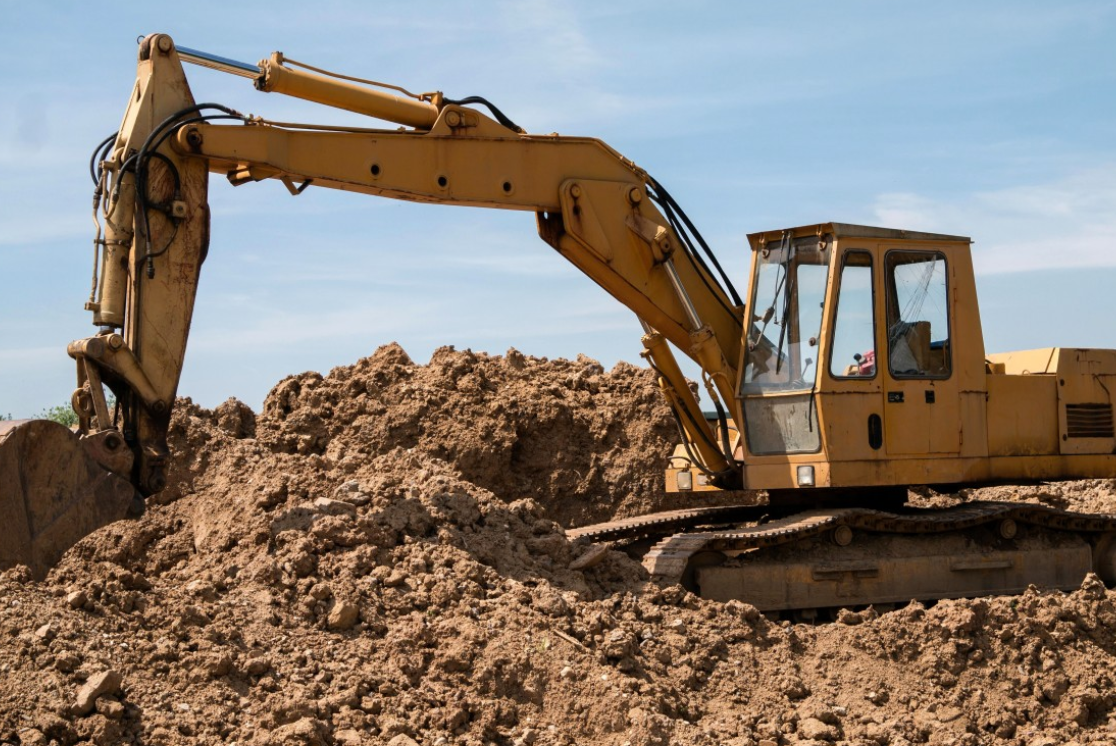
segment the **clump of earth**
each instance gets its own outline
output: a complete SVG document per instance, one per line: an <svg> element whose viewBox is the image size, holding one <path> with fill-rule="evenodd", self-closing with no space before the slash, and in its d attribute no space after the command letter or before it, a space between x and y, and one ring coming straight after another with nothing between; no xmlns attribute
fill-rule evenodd
<svg viewBox="0 0 1116 746"><path fill-rule="evenodd" d="M782 746L786 744L1018 744L1022 746L1116 743L1116 595L1091 575L1076 590L909 605L893 610L847 610L827 625L771 620L746 603L704 601L678 586L653 585L640 564L617 550L580 563L594 547L568 538L563 528L692 504L662 492L660 474L678 436L649 371L622 363L608 372L593 360L538 360L512 350L502 357L444 348L421 366L392 344L348 367L290 377L276 384L259 414L233 399L211 411L180 400L172 425L173 468L167 488L140 518L107 526L76 545L42 582L21 567L0 574L0 743L52 743L552 746L577 744ZM916 496L929 504L984 498L1028 501L1094 512L1116 512L1116 482L1094 480L1030 486L1003 486L971 494ZM751 502L754 494L715 498Z"/></svg>

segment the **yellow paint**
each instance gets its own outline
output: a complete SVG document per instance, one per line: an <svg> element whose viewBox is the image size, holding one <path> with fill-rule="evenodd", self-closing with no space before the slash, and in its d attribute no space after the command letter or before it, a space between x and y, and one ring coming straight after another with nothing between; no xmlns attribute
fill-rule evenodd
<svg viewBox="0 0 1116 746"><path fill-rule="evenodd" d="M645 327L649 355L660 369L663 391L701 465L676 452L667 472L668 488L677 489L679 473L687 472L694 491L712 490L707 473L738 470L745 488L794 489L799 465L813 466L816 488L976 482L993 478L1111 476L1116 442L1112 434L1111 392L1116 391L1116 351L1051 348L986 356L968 238L831 223L749 235L753 288L759 272L793 265L776 257L809 256L786 284L796 289L745 311L689 256L681 237L650 197L657 187L645 172L598 139L524 134L476 110L446 103L440 94L404 97L384 93L361 81L290 70L278 53L265 62L256 86L405 125L399 129L306 126L253 120L232 125L183 121L152 142L159 155L127 173L123 166L169 116L194 102L171 38L157 34L142 42L136 82L107 171L123 188L110 191L99 291L87 306L102 332L69 347L78 364L80 397L98 411L97 430L114 427L135 435L129 442L138 459L138 486L145 492L158 491L167 454L166 430L183 363L199 270L208 242L207 173L225 174L235 185L276 178L295 194L309 185L407 200L534 212L540 237L640 318ZM875 366L833 359L842 268L847 256L854 267L870 266ZM734 423L732 453L725 455L665 344L669 342L698 363ZM819 332L796 328L795 350L764 336L781 325L813 324L820 314ZM116 392L124 413L119 421L107 424L101 380ZM133 180L147 181L149 209L136 220Z"/></svg>

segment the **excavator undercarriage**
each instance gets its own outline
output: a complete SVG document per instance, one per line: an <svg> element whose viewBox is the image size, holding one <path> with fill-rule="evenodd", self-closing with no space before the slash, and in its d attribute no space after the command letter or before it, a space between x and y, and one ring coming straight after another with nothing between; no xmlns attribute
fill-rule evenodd
<svg viewBox="0 0 1116 746"><path fill-rule="evenodd" d="M949 598L1020 594L1030 586L1067 590L1077 588L1088 573L1094 572L1110 585L1116 582L1116 516L1076 513L1037 505L997 502L969 502L947 509L905 508L893 511L843 507L787 513L770 504L673 511L568 530L568 536L619 548L641 559L653 581L667 585L678 583L699 595L719 601L744 600L764 612L793 612L800 618L838 609L900 604Z"/></svg>

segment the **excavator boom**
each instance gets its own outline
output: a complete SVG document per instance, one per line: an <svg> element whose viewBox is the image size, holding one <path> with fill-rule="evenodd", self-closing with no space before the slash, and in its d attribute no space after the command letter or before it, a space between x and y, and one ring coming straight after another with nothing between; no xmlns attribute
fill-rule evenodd
<svg viewBox="0 0 1116 746"><path fill-rule="evenodd" d="M168 35L154 34L141 41L136 80L120 130L98 149L95 199L97 274L88 304L98 333L70 344L68 351L77 363L77 389L72 400L80 421L77 435L55 435L55 444L35 450L45 462L65 457L112 481L115 495L129 482L141 496L164 489L168 464L167 431L183 365L200 270L209 249L208 174L220 173L236 185L277 179L295 196L309 187L324 187L406 200L533 212L541 238L635 313L643 325L646 356L661 373L660 381L696 463L726 487L738 476L729 442L717 438L677 366L666 340L699 362L708 375L708 391L737 419L735 393L744 311L734 290L727 291L696 249L701 240L667 192L642 170L598 139L527 134L484 98L448 99L442 93L412 94L400 88L327 73L275 54L255 66L177 47ZM187 61L252 79L259 90L293 96L402 125L396 129L290 124L246 116L223 105L195 103L181 62ZM75 471L53 491L68 511L106 522L123 516L122 501L103 511L87 486L96 480ZM8 457L0 484L16 484L31 451L23 447L20 457ZM0 512L42 500L7 488L0 496ZM131 459L94 459L86 453L95 443L103 455L105 441L118 445ZM0 562L29 561L37 540L33 531L22 549ZM95 526L73 524L71 544ZM33 435L16 429L6 440L25 442ZM489 106L491 118L469 104Z"/></svg>

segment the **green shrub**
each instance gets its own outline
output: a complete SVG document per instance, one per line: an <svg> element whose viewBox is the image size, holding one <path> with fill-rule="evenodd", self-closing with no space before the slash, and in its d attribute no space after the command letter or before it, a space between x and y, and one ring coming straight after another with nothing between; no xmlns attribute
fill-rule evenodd
<svg viewBox="0 0 1116 746"><path fill-rule="evenodd" d="M67 427L74 427L78 422L78 416L73 410L70 404L62 405L51 407L40 412L37 418L54 421Z"/></svg>
<svg viewBox="0 0 1116 746"><path fill-rule="evenodd" d="M35 418L53 421L68 427L73 427L78 424L78 416L73 410L71 404L68 402L61 405L47 408L41 411ZM116 402L115 397L110 394L107 397L107 405L111 415ZM13 419L11 413L0 414L0 421Z"/></svg>

